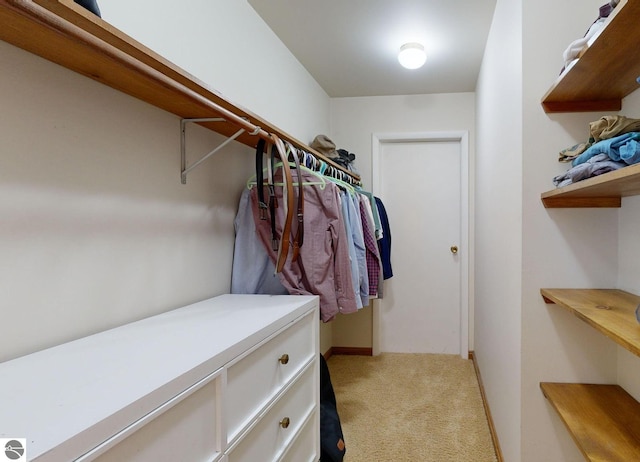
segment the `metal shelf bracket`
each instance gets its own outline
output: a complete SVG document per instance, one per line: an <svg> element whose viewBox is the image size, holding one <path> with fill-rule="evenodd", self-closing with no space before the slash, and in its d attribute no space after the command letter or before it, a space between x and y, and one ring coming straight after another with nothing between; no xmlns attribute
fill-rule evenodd
<svg viewBox="0 0 640 462"><path fill-rule="evenodd" d="M239 129L238 131L224 141L218 146L188 167L186 164L186 127L188 123L211 122L226 122L226 119L222 118L186 118L181 120L181 184L187 184L187 174L198 166L229 143L234 140L247 130L243 128ZM255 130L251 132L252 136L259 133L261 129L256 126Z"/></svg>

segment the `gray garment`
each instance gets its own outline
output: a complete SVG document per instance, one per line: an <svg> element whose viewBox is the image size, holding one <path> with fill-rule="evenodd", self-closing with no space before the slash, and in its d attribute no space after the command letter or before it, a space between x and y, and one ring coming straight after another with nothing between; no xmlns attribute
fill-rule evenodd
<svg viewBox="0 0 640 462"><path fill-rule="evenodd" d="M557 187L567 186L573 183L621 168L627 166L627 163L614 161L606 154L602 153L590 158L590 159L585 162L573 167L563 174L557 176L552 180Z"/></svg>
<svg viewBox="0 0 640 462"><path fill-rule="evenodd" d="M234 221L235 233L235 239L234 256L232 270L231 293L238 294L260 294L285 295L289 293L282 284L279 278L275 273L275 268L257 234L250 199L250 191L245 188L241 196L237 214Z"/></svg>
<svg viewBox="0 0 640 462"><path fill-rule="evenodd" d="M349 216L353 235L358 267L359 286L359 295L364 308L369 304L369 284L366 257L366 249L364 239L363 228L359 211L359 194L346 194L349 201Z"/></svg>
<svg viewBox="0 0 640 462"><path fill-rule="evenodd" d="M346 192L340 191L341 206L344 222L348 248L349 252L349 258L351 269L351 275L356 303L357 309L363 308L362 301L359 292L359 274L358 263L353 236L351 218L349 214L349 205L350 201Z"/></svg>

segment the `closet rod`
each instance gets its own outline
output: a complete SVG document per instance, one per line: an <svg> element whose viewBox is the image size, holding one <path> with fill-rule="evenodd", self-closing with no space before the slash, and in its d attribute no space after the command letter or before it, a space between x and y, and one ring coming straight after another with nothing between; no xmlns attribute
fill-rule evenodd
<svg viewBox="0 0 640 462"><path fill-rule="evenodd" d="M124 68L131 70L166 88L186 97L204 108L210 110L227 121L250 132L254 132L257 126L231 111L221 106L183 84L178 82L151 66L131 56L127 53L99 38L78 26L61 18L50 10L30 1L8 0L1 0L0 4L6 4L5 8L15 11L22 16L26 14L55 32L64 34L68 38L81 43L106 58L120 65ZM87 75L92 78L108 84L119 90L127 92L128 91L106 81L107 76ZM270 138L270 134L261 128L256 134L264 138ZM42 55L41 50L28 49L37 54ZM52 59L49 55L45 54L48 59ZM86 72L79 71L86 75Z"/></svg>
<svg viewBox="0 0 640 462"><path fill-rule="evenodd" d="M243 127L229 137L208 153L188 167L186 157L186 125L189 123L218 122L227 122L222 118L195 118L191 119L181 119L181 183L186 185L187 179L187 174L228 144L247 131ZM299 143L294 143L287 140L287 142L293 145L300 151L305 151L310 155L332 167L339 170L354 179L354 183L358 185L361 184L359 176L343 168L321 154L310 152L311 149ZM253 131L248 134L252 135L259 135L262 129L255 125ZM267 134L266 141L272 142L271 134Z"/></svg>
<svg viewBox="0 0 640 462"><path fill-rule="evenodd" d="M217 117L215 118L197 118L181 119L181 180L182 184L186 184L187 174L226 145L247 131L246 126L242 126L240 129L211 151L189 167L186 166L186 124L192 122L198 123L215 122L228 122L226 119ZM360 177L316 151L283 133L276 131L276 134L299 150L305 151L317 159L353 178L355 184L361 184ZM273 142L271 134L241 117L251 129L248 135L259 136L268 142Z"/></svg>
<svg viewBox="0 0 640 462"><path fill-rule="evenodd" d="M237 129L243 129L244 134L253 134L271 142L271 132L310 154L360 182L360 177L258 117L238 107L211 91L178 68L116 29L100 18L94 16L75 3L64 4L57 0L0 0L0 38L35 54L181 117L191 114L218 116L227 123L215 131L227 136ZM243 143L255 147L250 138L240 136ZM265 129L253 124L249 119L258 121ZM219 99L223 105L218 104L212 99ZM245 118L235 112L246 113Z"/></svg>

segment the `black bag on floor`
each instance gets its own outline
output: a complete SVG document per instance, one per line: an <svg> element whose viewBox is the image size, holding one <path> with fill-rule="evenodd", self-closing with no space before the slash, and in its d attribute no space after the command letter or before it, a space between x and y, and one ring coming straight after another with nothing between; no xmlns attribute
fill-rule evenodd
<svg viewBox="0 0 640 462"><path fill-rule="evenodd" d="M337 409L335 395L331 381L328 367L323 355L320 355L320 422L321 462L342 462L346 451L341 425Z"/></svg>

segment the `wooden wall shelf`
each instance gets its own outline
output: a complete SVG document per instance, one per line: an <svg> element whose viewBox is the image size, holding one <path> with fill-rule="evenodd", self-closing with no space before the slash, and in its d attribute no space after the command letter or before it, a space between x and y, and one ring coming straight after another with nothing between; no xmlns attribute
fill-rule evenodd
<svg viewBox="0 0 640 462"><path fill-rule="evenodd" d="M636 308L640 302L640 297L617 289L541 289L541 294L547 304L553 303L566 309L597 330L634 354L640 357L640 325L637 321L635 315Z"/></svg>
<svg viewBox="0 0 640 462"><path fill-rule="evenodd" d="M637 23L640 16L640 0L622 0L609 17L604 28L599 35L585 51L577 62L560 76L542 99L542 105L546 113L559 112L618 111L621 107L623 98L640 87L636 80L640 75L640 28Z"/></svg>
<svg viewBox="0 0 640 462"><path fill-rule="evenodd" d="M602 385L541 382L540 386L544 395L558 413L581 452L588 461L626 462L632 460L640 460L640 404L618 385ZM640 301L640 297L617 289L540 289L545 303L553 303L566 309L591 326L635 355L640 356L640 325L635 318L635 311Z"/></svg>
<svg viewBox="0 0 640 462"><path fill-rule="evenodd" d="M544 112L621 111L622 99L640 87L640 28L637 23L640 16L640 0L621 0L598 35L583 51L579 59L560 75L542 99ZM640 404L618 385L600 385L542 382L540 386L544 395L558 413L584 457L589 461L623 462L640 459ZM635 311L640 301L640 297L620 290L612 289L540 289L545 303L553 303L565 309L635 355L640 357L640 324L636 319ZM633 165L603 175L587 179L571 185L542 193L541 200L546 208L604 207L621 207L622 197L640 195L640 165Z"/></svg>
<svg viewBox="0 0 640 462"><path fill-rule="evenodd" d="M585 458L589 461L626 462L640 459L640 404L618 385L604 385L557 383L548 383L542 382L540 386L544 395L558 413Z"/></svg>
<svg viewBox="0 0 640 462"><path fill-rule="evenodd" d="M586 179L570 185L542 193L541 200L546 208L591 207L621 207L621 197L633 196L640 194L640 164L634 164L612 172Z"/></svg>
<svg viewBox="0 0 640 462"><path fill-rule="evenodd" d="M72 0L0 0L0 39L176 115L184 119L222 117L226 122L201 123L207 128L228 137L244 127L247 131L236 140L250 147L256 147L258 136L267 139L271 133L310 153L341 171L359 180L358 176L342 167L262 118L231 102L202 82L77 4ZM255 135L250 134L256 126L262 129Z"/></svg>

